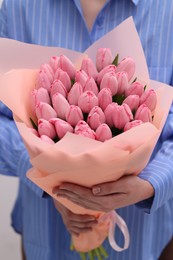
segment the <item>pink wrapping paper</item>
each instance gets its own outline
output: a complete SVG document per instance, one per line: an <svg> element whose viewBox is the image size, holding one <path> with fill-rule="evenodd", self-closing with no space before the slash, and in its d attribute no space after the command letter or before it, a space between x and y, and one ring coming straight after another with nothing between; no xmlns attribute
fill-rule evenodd
<svg viewBox="0 0 173 260"><path fill-rule="evenodd" d="M25 144L30 156L30 160L33 167L27 174L28 178L57 200L56 196L51 193L54 187L66 181L90 187L99 183L105 182L114 181L126 174L138 174L147 164L166 120L173 97L173 93L172 88L162 83L149 80L148 71L145 59L139 38L136 31L132 18L129 18L112 31L99 40L86 50L85 54L80 53L60 48L45 47L26 44L6 39L0 39L0 48L2 52L0 71L2 75L0 78L0 99L13 111L16 124ZM62 139L53 146L43 141L31 133L28 128L31 125L29 117L34 118L31 111L29 103L29 97L32 89L35 88L35 81L38 70L41 64L48 62L51 56L63 54L70 58L79 68L81 60L86 54L95 61L96 50L100 47L109 47L115 56L119 52L120 60L126 56L130 56L136 61L136 69L135 76L150 87L154 88L157 92L158 100L153 124L149 123L143 124L113 138L103 143L69 133ZM104 240L108 234L109 224L109 220L97 225L92 231L73 239L76 249L80 251L86 251L98 247ZM91 210L87 210L63 198L57 199L75 213L86 214L93 214L99 217L104 215L104 212L96 212ZM19 55L19 51L24 54L26 55ZM11 47L7 52L7 46Z"/></svg>

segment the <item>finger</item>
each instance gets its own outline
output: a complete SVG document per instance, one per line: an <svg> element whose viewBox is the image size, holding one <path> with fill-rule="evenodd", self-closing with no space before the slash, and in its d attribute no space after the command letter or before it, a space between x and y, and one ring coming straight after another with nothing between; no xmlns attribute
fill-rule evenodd
<svg viewBox="0 0 173 260"><path fill-rule="evenodd" d="M86 233L92 231L92 228L91 227L83 228L73 227L69 227L71 228L67 228L70 233L78 236L82 233Z"/></svg>
<svg viewBox="0 0 173 260"><path fill-rule="evenodd" d="M73 227L82 228L82 229L85 228L91 228L97 225L99 223L96 221L82 222L70 221L70 223Z"/></svg>
<svg viewBox="0 0 173 260"><path fill-rule="evenodd" d="M88 215L75 214L71 212L68 216L72 221L77 222L83 222L84 224L88 222L96 221L96 218L94 216Z"/></svg>
<svg viewBox="0 0 173 260"><path fill-rule="evenodd" d="M122 183L121 178L120 180L113 182L109 182L100 184L92 187L92 193L96 196L104 196L113 194L118 193L125 193L124 190L126 190Z"/></svg>
<svg viewBox="0 0 173 260"><path fill-rule="evenodd" d="M69 183L62 183L57 190L65 190L70 191L83 197L91 195L90 196L92 195L91 189L86 187L75 184Z"/></svg>

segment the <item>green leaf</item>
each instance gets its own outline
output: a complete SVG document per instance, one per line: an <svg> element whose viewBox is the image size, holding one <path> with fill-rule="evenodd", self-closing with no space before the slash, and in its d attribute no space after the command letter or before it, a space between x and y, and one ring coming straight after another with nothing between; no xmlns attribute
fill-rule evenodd
<svg viewBox="0 0 173 260"><path fill-rule="evenodd" d="M119 54L117 54L112 63L112 65L113 65L117 66L118 64Z"/></svg>
<svg viewBox="0 0 173 260"><path fill-rule="evenodd" d="M147 86L146 84L144 87L144 92L146 90Z"/></svg>
<svg viewBox="0 0 173 260"><path fill-rule="evenodd" d="M75 79L71 79L71 86L73 86L75 82Z"/></svg>
<svg viewBox="0 0 173 260"><path fill-rule="evenodd" d="M38 127L32 119L31 117L30 119L31 123L34 129L38 131Z"/></svg>
<svg viewBox="0 0 173 260"><path fill-rule="evenodd" d="M137 78L136 76L135 78L132 82L132 83L136 82Z"/></svg>
<svg viewBox="0 0 173 260"><path fill-rule="evenodd" d="M113 96L113 102L118 103L118 105L121 105L123 102L125 98L125 96L123 95L117 95Z"/></svg>

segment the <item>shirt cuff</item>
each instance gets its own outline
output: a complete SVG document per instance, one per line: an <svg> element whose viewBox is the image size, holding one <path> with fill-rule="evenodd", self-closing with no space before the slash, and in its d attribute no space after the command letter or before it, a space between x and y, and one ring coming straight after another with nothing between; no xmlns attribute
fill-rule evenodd
<svg viewBox="0 0 173 260"><path fill-rule="evenodd" d="M149 164L139 175L139 177L149 182L153 187L155 192L153 197L147 200L142 201L136 204L136 206L143 209L145 213L149 214L155 211L166 203L173 195L173 164L172 160L169 159L165 160L159 160L159 158L155 159L151 162Z"/></svg>

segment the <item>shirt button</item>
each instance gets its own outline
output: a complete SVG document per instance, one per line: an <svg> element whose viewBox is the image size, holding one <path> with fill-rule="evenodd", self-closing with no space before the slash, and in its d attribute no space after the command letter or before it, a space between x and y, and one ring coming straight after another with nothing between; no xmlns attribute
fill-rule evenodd
<svg viewBox="0 0 173 260"><path fill-rule="evenodd" d="M104 17L102 16L100 16L97 21L97 25L100 26L102 26L104 21Z"/></svg>

